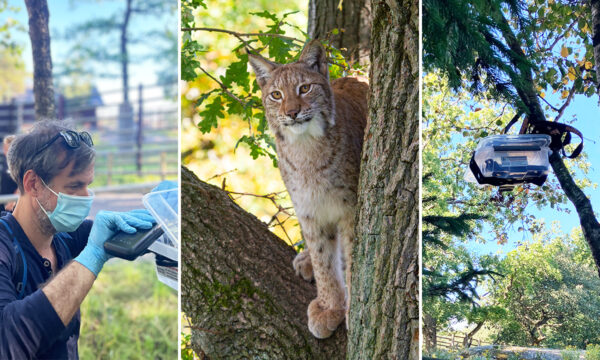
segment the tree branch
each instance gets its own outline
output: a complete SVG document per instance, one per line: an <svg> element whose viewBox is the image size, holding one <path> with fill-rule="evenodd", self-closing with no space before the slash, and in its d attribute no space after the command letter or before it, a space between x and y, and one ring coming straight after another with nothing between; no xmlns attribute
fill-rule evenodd
<svg viewBox="0 0 600 360"><path fill-rule="evenodd" d="M564 104L558 109L558 113L554 120L556 122L558 121L563 114L566 109L570 103L574 95L575 91L575 85L574 83L570 90L566 100Z"/></svg>
<svg viewBox="0 0 600 360"><path fill-rule="evenodd" d="M297 42L304 45L304 42L298 39L280 34L268 33L241 33L229 30L223 29L212 28L200 27L194 27L192 28L186 27L182 28L181 27L181 31L188 31L186 32L195 31L218 32L222 33L226 33L234 36L241 40L242 42L247 43L243 38L246 37L256 37L260 36L275 37L283 39Z"/></svg>
<svg viewBox="0 0 600 360"><path fill-rule="evenodd" d="M565 37L568 32L576 25L577 21L573 21L564 32L560 35L556 37L552 44L545 49L541 49L538 51L542 52L551 51L558 42Z"/></svg>
<svg viewBox="0 0 600 360"><path fill-rule="evenodd" d="M223 92L236 101L245 108L248 105L245 102L230 91L228 89L224 84L214 77L209 73L203 68L203 67L199 66L197 67L206 75L220 86L222 92Z"/></svg>
<svg viewBox="0 0 600 360"><path fill-rule="evenodd" d="M234 358L305 359L345 359L346 332L342 327L330 338L321 341L313 337L308 330L306 309L309 303L316 295L315 286L297 277L291 265L295 254L293 248L269 231L266 225L234 203L225 191L200 181L187 168L182 168L182 187L181 210L185 215L182 219L181 235L182 239L182 265L181 286L182 310L191 319L192 347L198 354L202 352L212 359Z"/></svg>

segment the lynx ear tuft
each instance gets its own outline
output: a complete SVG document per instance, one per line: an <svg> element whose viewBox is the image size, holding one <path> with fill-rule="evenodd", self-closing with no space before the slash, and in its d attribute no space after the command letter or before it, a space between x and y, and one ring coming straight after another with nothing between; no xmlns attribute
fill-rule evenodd
<svg viewBox="0 0 600 360"><path fill-rule="evenodd" d="M305 46L298 61L304 63L310 70L315 71L320 73L327 78L329 78L329 74L326 53L326 51L318 40L312 40Z"/></svg>
<svg viewBox="0 0 600 360"><path fill-rule="evenodd" d="M256 75L257 81L261 89L266 85L271 76L272 71L276 69L280 65L270 61L258 55L248 53L248 60Z"/></svg>

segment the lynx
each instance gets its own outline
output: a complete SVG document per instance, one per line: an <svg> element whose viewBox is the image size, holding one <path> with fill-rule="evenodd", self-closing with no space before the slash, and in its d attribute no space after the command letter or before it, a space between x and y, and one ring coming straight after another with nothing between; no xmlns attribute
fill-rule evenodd
<svg viewBox="0 0 600 360"><path fill-rule="evenodd" d="M281 65L251 54L249 59L262 92L262 100L270 130L275 136L280 172L293 203L308 250L297 255L293 263L295 272L307 280L316 279L317 297L310 303L308 309L308 328L316 338L328 338L344 319L349 308L351 255L360 160L366 119L368 85L355 78L342 78L329 82L329 76L326 52L319 42L313 41L306 45L297 62Z"/></svg>

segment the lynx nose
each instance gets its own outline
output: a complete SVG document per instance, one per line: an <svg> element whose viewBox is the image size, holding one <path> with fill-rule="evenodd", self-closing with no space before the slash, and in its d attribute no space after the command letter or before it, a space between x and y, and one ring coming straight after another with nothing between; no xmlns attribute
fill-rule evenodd
<svg viewBox="0 0 600 360"><path fill-rule="evenodd" d="M300 109L291 109L286 111L286 115L290 117L295 120L297 117L300 111Z"/></svg>

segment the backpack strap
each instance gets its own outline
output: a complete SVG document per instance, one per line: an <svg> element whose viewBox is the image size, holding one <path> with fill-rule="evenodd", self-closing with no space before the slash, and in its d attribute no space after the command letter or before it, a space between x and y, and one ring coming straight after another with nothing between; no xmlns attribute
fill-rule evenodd
<svg viewBox="0 0 600 360"><path fill-rule="evenodd" d="M12 238L15 251L17 253L16 270L13 276L13 282L15 286L17 293L17 299L20 300L24 298L26 284L27 282L27 264L24 253L17 239L12 230L8 224L4 219L0 218L0 221L8 231Z"/></svg>
<svg viewBox="0 0 600 360"><path fill-rule="evenodd" d="M67 252L67 256L69 260L72 259L72 254L70 249L65 240L71 240L72 238L68 233L60 232L61 233L57 233L55 238L58 239L58 240L66 251Z"/></svg>

